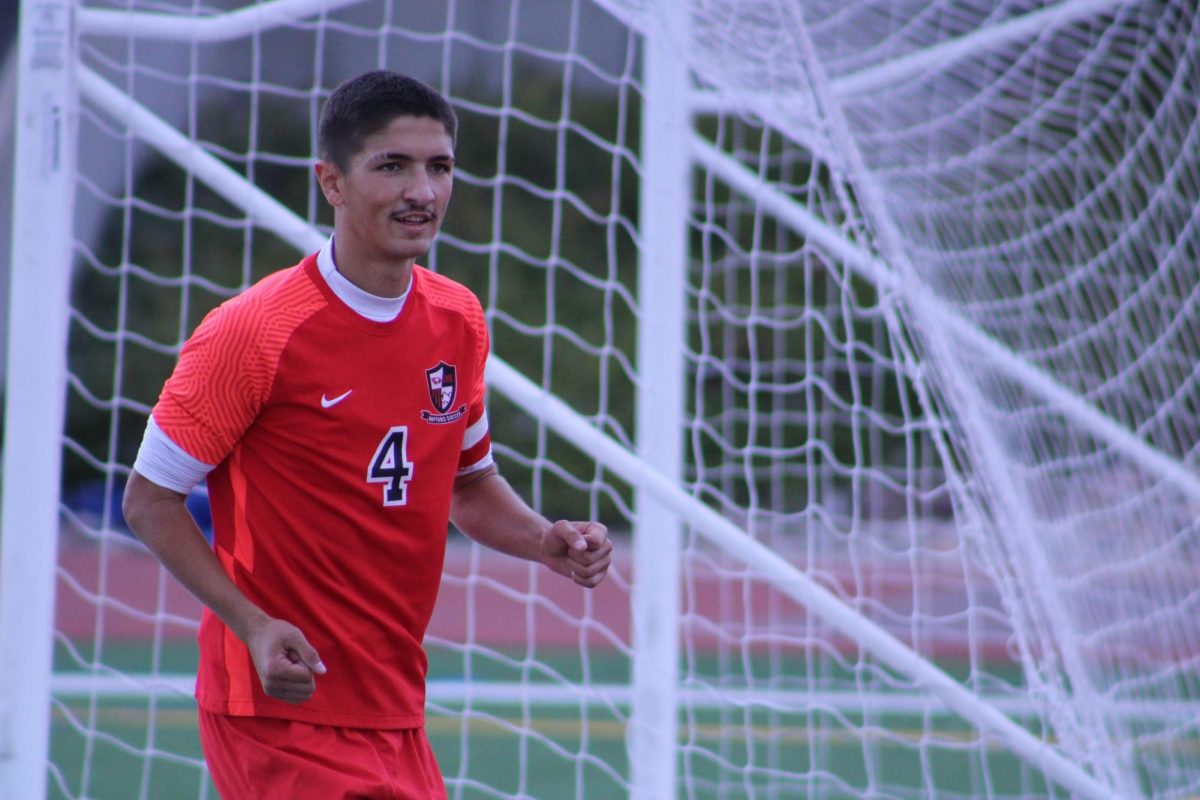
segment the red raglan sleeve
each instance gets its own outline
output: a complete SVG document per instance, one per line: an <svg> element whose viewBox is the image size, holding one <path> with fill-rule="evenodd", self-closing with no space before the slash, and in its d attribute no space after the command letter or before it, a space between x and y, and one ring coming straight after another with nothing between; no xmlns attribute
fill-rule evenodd
<svg viewBox="0 0 1200 800"><path fill-rule="evenodd" d="M485 404L486 396L485 370L490 347L485 317L477 299L473 295L467 317L468 328L475 345L473 374L476 378L469 390L468 424L464 437L458 468L459 474L491 464L491 441Z"/></svg>
<svg viewBox="0 0 1200 800"><path fill-rule="evenodd" d="M175 369L165 385L152 412L156 423L173 441L194 458L209 464L218 464L228 455L258 414L270 391L274 366L264 356L261 340L261 326L255 324L255 314L244 303L226 303L209 313L184 346Z"/></svg>

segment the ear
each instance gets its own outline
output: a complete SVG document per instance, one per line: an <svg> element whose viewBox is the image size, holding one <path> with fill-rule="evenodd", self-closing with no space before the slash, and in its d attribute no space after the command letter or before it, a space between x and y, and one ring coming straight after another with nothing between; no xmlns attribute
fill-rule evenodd
<svg viewBox="0 0 1200 800"><path fill-rule="evenodd" d="M342 172L333 162L321 160L315 164L314 168L318 183L328 203L336 209L345 203L342 188Z"/></svg>

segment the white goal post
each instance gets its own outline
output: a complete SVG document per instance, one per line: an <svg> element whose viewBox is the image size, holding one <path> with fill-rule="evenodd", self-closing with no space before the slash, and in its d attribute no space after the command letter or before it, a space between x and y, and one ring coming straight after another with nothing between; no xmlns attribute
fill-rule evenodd
<svg viewBox="0 0 1200 800"><path fill-rule="evenodd" d="M533 503L553 515L568 499L610 520L625 550L605 595L564 596L532 568L501 566L474 547L450 562L431 636L430 721L452 796L809 797L1182 797L1200 790L1197 592L1200 535L1198 290L1200 161L1200 124L1185 103L1197 46L1154 25L1196 26L1195 11L1169 1L1151 10L1080 1L977 13L933 0L893 27L894 2L441 2L418 19L393 0L272 0L243 8L23 1L0 573L0 793L4 796L154 796L165 781L211 792L195 749L173 744L169 712L188 693L188 676L170 667L192 622L160 572L147 600L114 577L143 555L125 533L113 500L129 470L129 434L154 400L147 393L204 309L321 244L329 226L308 178L315 108L356 66L413 70L447 93L465 120L456 210L429 261L479 292L496 340L489 373L500 458ZM110 761L139 766L130 787L105 788ZM511 766L496 772L488 747L512 747ZM1144 138L1180 156L1173 167L1159 162Z"/></svg>

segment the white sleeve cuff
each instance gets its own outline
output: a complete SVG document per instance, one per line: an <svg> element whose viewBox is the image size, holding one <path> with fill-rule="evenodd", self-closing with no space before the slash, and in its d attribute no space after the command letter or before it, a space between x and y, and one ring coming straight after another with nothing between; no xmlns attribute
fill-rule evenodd
<svg viewBox="0 0 1200 800"><path fill-rule="evenodd" d="M492 465L494 462L492 452L489 447L488 452L480 459L474 463L464 467L460 467L456 473L459 477L473 473Z"/></svg>
<svg viewBox="0 0 1200 800"><path fill-rule="evenodd" d="M162 431L151 414L148 420L143 439L133 466L136 471L155 484L182 494L188 494L194 486L201 482L215 466L196 459L181 448Z"/></svg>
<svg viewBox="0 0 1200 800"><path fill-rule="evenodd" d="M485 410L478 420L464 431L464 439L461 449L465 451L477 444L483 437L489 433L489 427L488 418Z"/></svg>

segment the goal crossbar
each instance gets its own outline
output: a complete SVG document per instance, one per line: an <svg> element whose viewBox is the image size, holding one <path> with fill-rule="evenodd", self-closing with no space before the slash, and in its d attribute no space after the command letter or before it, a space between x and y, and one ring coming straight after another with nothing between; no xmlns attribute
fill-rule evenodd
<svg viewBox="0 0 1200 800"><path fill-rule="evenodd" d="M319 14L362 2L364 0L271 0L266 2L206 17L187 17L168 13L136 12L106 9L82 8L78 11L77 22L81 32L90 35L152 38L166 40L201 42L227 41L243 37Z"/></svg>
<svg viewBox="0 0 1200 800"><path fill-rule="evenodd" d="M701 535L753 569L765 581L933 695L978 730L998 736L1017 755L1081 797L1112 798L1110 790L1065 756L967 689L881 627L869 621L805 573L645 463L565 403L551 395L493 354L487 363L488 384L625 481L647 489ZM249 215L252 221L306 253L325 240L321 233L133 99L118 90L93 71L79 65L78 82L81 94L127 125L131 133L158 150Z"/></svg>
<svg viewBox="0 0 1200 800"><path fill-rule="evenodd" d="M903 281L878 257L850 240L697 134L693 140L693 157L738 190L756 198L778 218L822 246L882 290L916 298L935 310L951 332L987 356L1002 372L1049 403L1071 421L1200 503L1200 478L1007 347L932 294L926 287ZM81 8L78 22L83 33L100 35L129 35L211 42L237 38L327 11L363 2L359 0L275 0L197 20L168 14ZM1069 0L945 42L885 64L878 64L832 81L834 90L842 95L859 92L933 66L1110 10L1123 0ZM195 170L198 178L227 196L246 191L241 176L157 117L89 70L81 66L80 89L120 119L123 112L135 113L148 141L172 142L172 148L159 147L168 157ZM243 206L254 221L306 252L319 246L323 237L267 194L256 189Z"/></svg>
<svg viewBox="0 0 1200 800"><path fill-rule="evenodd" d="M1125 0L1069 0L1020 15L988 27L978 29L966 35L955 37L886 62L876 64L831 80L831 88L838 95L845 96L872 91L969 56L977 56L1014 42L1035 37L1077 21L1105 13L1123 4Z"/></svg>

